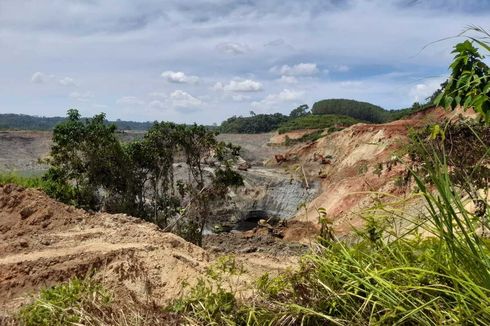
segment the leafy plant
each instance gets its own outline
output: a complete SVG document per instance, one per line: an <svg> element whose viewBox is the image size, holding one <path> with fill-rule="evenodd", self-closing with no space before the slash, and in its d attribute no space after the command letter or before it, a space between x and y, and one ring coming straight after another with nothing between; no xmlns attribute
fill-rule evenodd
<svg viewBox="0 0 490 326"><path fill-rule="evenodd" d="M435 98L435 104L454 109L458 106L466 108L472 107L488 125L490 122L490 69L484 61L484 57L475 46L475 42L488 53L490 53L490 44L488 41L490 34L481 27L470 27L460 35L464 35L473 30L483 37L467 36L468 40L457 44L454 48L453 52L455 55L454 59L450 66L451 74L448 80L443 84L443 88L440 94Z"/></svg>

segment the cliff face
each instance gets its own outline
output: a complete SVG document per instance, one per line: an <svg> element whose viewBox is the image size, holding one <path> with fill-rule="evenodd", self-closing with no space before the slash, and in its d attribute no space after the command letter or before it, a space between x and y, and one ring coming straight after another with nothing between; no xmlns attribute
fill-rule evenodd
<svg viewBox="0 0 490 326"><path fill-rule="evenodd" d="M418 113L406 119L384 124L358 124L337 132L326 134L315 142L298 145L282 153L284 161L280 163L273 159L269 160L267 166L285 168L297 166L301 167L310 184L319 183L319 189L314 199L308 202L306 208L297 212L293 220L307 222L318 228L318 208L324 208L329 219L333 221L334 231L341 236L350 233L353 228L362 226L364 220L359 216L363 210L371 206L378 200L387 201L395 196L400 197L410 193L410 185L406 168L398 159L408 160L404 153L404 149L408 142L409 129L420 127L436 122L450 114L439 108ZM406 209L413 209L413 205L420 205L420 203L408 203Z"/></svg>

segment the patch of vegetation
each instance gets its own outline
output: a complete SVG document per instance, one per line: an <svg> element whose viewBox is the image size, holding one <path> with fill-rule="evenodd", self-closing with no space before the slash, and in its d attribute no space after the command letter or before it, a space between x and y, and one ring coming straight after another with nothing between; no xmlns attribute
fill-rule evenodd
<svg viewBox="0 0 490 326"><path fill-rule="evenodd" d="M16 321L22 325L27 326L97 325L124 325L129 326L180 325L180 319L177 315L162 312L156 307L144 306L137 304L126 305L120 302L115 302L113 294L92 279L88 278L81 279L76 277L68 281L49 288L42 289L32 303L23 306L15 317Z"/></svg>
<svg viewBox="0 0 490 326"><path fill-rule="evenodd" d="M435 103L444 107L453 109L459 106L466 108L473 108L488 125L490 122L490 68L484 61L484 56L479 51L475 45L475 43L490 55L490 44L488 40L490 37L490 33L479 27L470 27L460 35L466 35L467 32L476 32L482 37L475 37L469 36L467 40L456 45L453 51L455 55L454 59L450 66L451 74L448 80L443 84L443 88L439 95L435 98Z"/></svg>
<svg viewBox="0 0 490 326"><path fill-rule="evenodd" d="M99 285L88 279L73 278L69 282L60 284L50 288L43 289L33 303L25 306L20 310L18 317L22 324L28 326L32 325L41 326L51 326L81 323L84 319L87 311L93 312L96 309L103 309L109 305L112 299L108 292Z"/></svg>
<svg viewBox="0 0 490 326"><path fill-rule="evenodd" d="M292 119L286 122L282 123L278 129L279 134L284 133L291 131L305 129L328 129L332 131L339 130L343 128L347 127L360 122L360 121L347 116L337 115L307 115Z"/></svg>
<svg viewBox="0 0 490 326"><path fill-rule="evenodd" d="M42 177L32 176L24 176L14 173L0 173L0 184L15 184L24 187L29 188L33 188L46 189L48 185L46 181Z"/></svg>
<svg viewBox="0 0 490 326"><path fill-rule="evenodd" d="M316 130L310 133L305 134L301 137L297 139L293 139L289 137L288 138L287 134L284 142L284 145L289 146L300 143L308 142L312 142L317 140L323 136L324 130L320 129L321 130Z"/></svg>
<svg viewBox="0 0 490 326"><path fill-rule="evenodd" d="M386 110L370 103L346 99L325 99L327 100L322 100L315 103L312 108L312 113L316 115L322 115L327 114L348 116L358 120L373 123L383 123L400 119L410 114L424 109L430 106L432 102L430 100L425 104L414 103L414 105L410 108L395 110Z"/></svg>
<svg viewBox="0 0 490 326"><path fill-rule="evenodd" d="M460 188L465 190L471 198L476 198L475 190L487 187L490 183L490 153L488 150L490 147L490 126L476 122L470 119L464 119L457 123L453 123L449 121L441 124L428 127L424 130L417 132L411 134L412 141L408 151L413 161L418 163L415 168L425 171L427 166L426 162L432 157L437 157L438 160L446 162L451 168L449 174L453 183ZM472 190L466 186L471 185Z"/></svg>
<svg viewBox="0 0 490 326"><path fill-rule="evenodd" d="M322 100L315 103L312 108L312 113L316 115L331 114L345 115L357 119L374 123L381 123L387 121L387 111L380 107L366 102L361 102L353 100L343 99L325 99L327 100Z"/></svg>
<svg viewBox="0 0 490 326"><path fill-rule="evenodd" d="M229 118L221 123L219 130L222 133L242 133L249 134L270 132L278 128L282 123L286 122L290 118L280 113L273 114L260 114L256 115L254 114L248 117L236 116Z"/></svg>
<svg viewBox="0 0 490 326"><path fill-rule="evenodd" d="M218 259L216 263L208 268L206 272L207 279L203 278L198 279L197 284L189 289L187 292L173 302L166 310L183 315L190 324L199 325L226 325L246 324L246 311L241 309L236 299L236 286L232 281L233 278L241 275L244 271L243 266L232 256L223 256Z"/></svg>
<svg viewBox="0 0 490 326"><path fill-rule="evenodd" d="M201 244L204 227L211 213L211 203L224 202L229 187L243 185L242 177L230 167L237 156L240 148L216 140L216 134L203 126L189 126L170 123L155 123L142 139L122 144L116 134L116 126L105 124L103 114L97 115L90 119L83 120L77 110L69 110L67 120L56 126L53 132L53 145L47 163L51 166L43 179L49 187L43 187L49 195L61 201L87 209L98 210L104 207L106 211L113 213L124 213L150 221L165 229L174 231L193 243ZM188 171L188 177L176 180L174 176L174 163L177 156L182 158ZM216 168L213 174L206 174L203 163L210 158L220 162L220 167Z"/></svg>
<svg viewBox="0 0 490 326"><path fill-rule="evenodd" d="M43 117L20 114L0 114L0 130L38 130L45 131L54 129L55 126L65 121L66 117ZM142 130L140 131L148 130L153 124L153 122L144 122L124 121L119 119L115 121L104 121L108 124L115 124L120 130Z"/></svg>

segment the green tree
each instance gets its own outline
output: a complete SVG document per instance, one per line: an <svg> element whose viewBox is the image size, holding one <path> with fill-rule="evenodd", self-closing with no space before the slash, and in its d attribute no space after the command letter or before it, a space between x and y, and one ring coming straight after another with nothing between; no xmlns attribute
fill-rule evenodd
<svg viewBox="0 0 490 326"><path fill-rule="evenodd" d="M83 208L97 210L102 208L111 213L125 213L148 220L163 228L175 231L194 243L201 245L202 233L211 214L212 205L226 198L228 187L243 185L242 177L231 168L231 164L239 154L239 148L216 140L216 134L205 127L196 125L190 126L164 122L154 124L142 139L124 144L117 139L115 125L104 123L104 113L83 121L77 110L69 110L67 119L54 128L49 171L44 177L50 186L47 190L50 195ZM177 157L185 163L188 177L176 179L173 172ZM212 155L220 163L213 173L206 172L203 164Z"/></svg>
<svg viewBox="0 0 490 326"><path fill-rule="evenodd" d="M309 114L310 114L309 110L309 106L307 104L303 104L298 107L290 112L289 117L292 118L296 118L308 115Z"/></svg>

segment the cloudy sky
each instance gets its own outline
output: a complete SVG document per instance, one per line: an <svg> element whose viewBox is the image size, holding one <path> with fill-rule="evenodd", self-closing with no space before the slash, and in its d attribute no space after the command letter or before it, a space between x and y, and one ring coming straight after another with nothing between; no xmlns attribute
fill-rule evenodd
<svg viewBox="0 0 490 326"><path fill-rule="evenodd" d="M151 120L167 120L182 122L215 123L233 115L248 115L251 110L257 113L287 112L303 103L310 105L322 98L349 98L371 102L389 109L405 107L430 95L447 75L451 48L456 40L440 42L421 50L427 43L458 34L469 24L486 26L490 20L490 1L483 0L208 0L0 0L0 113L20 113L49 116L64 115L68 108L77 108L86 116L105 111L110 119Z"/></svg>

